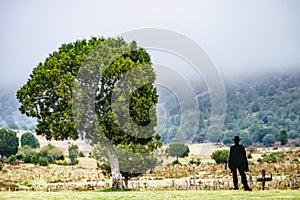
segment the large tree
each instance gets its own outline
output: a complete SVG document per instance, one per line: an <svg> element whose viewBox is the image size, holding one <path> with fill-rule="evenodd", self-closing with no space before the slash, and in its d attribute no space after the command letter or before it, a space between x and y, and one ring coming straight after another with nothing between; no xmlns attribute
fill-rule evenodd
<svg viewBox="0 0 300 200"><path fill-rule="evenodd" d="M151 152L159 146L160 142L155 138L156 113L154 107L158 99L157 92L153 84L155 80L155 74L151 65L150 56L144 49L137 47L135 42L128 44L122 39L93 38L88 41L84 40L62 45L59 50L49 55L45 62L40 64L34 69L27 82L17 93L17 98L21 104L20 111L29 116L37 118L37 124L36 131L38 135L44 135L48 139L62 140L71 138L76 139L80 136L84 136L94 144L100 142L106 149L110 164L114 188L122 188L122 180L119 163L115 151L115 146L136 146L141 153Z"/></svg>
<svg viewBox="0 0 300 200"><path fill-rule="evenodd" d="M0 129L0 154L3 161L4 156L8 157L17 153L18 151L19 142L19 138L17 136L16 132L13 131L8 129Z"/></svg>

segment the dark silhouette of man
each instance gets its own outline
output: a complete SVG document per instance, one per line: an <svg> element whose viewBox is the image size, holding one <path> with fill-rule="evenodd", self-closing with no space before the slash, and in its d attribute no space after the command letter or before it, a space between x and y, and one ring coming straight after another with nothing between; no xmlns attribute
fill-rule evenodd
<svg viewBox="0 0 300 200"><path fill-rule="evenodd" d="M245 191L252 191L252 190L248 185L245 172L249 171L247 158L246 157L246 152L244 146L239 144L240 140L239 136L235 136L233 140L235 144L234 145L230 147L230 152L228 166L231 169L233 177L234 189L234 190L238 190L238 183L237 170L239 171L242 181L243 186Z"/></svg>

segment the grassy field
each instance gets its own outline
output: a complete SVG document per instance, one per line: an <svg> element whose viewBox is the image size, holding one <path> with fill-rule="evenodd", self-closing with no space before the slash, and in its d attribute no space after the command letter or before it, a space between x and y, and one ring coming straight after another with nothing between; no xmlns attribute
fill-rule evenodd
<svg viewBox="0 0 300 200"><path fill-rule="evenodd" d="M163 199L167 200L172 199L187 199L191 200L196 199L214 200L219 199L255 199L259 200L264 199L300 199L300 190L277 190L245 192L246 191L202 191L190 190L188 191L144 191L136 192L138 191L116 192L102 192L98 191L84 192L74 192L70 191L56 192L0 192L0 199L66 199L95 199L124 200L128 199L133 200L146 200Z"/></svg>

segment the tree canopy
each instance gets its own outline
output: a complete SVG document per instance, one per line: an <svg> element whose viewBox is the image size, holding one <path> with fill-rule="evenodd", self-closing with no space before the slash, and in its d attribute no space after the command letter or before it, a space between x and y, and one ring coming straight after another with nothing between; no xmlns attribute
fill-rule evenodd
<svg viewBox="0 0 300 200"><path fill-rule="evenodd" d="M137 47L136 41L128 44L121 38L115 39L93 38L87 41L83 40L63 45L35 68L26 84L17 91L17 98L21 104L20 109L22 113L37 119L36 131L38 135L44 135L48 139L62 140L67 139L76 139L80 136L87 138L93 143L101 142L107 150L114 180L122 180L119 176L119 163L114 148L119 145L128 146L134 146L142 153L148 153L159 147L160 143L155 135L156 116L155 105L158 100L157 89L153 86L156 76L152 67L149 54L144 49Z"/></svg>
<svg viewBox="0 0 300 200"><path fill-rule="evenodd" d="M27 133L23 133L21 137L21 146L24 147L26 145L32 148L39 148L40 146L40 144L37 138L30 132L25 132Z"/></svg>
<svg viewBox="0 0 300 200"><path fill-rule="evenodd" d="M188 156L188 155L190 151L188 145L184 144L185 143L176 142L175 143L171 143L168 147L166 151L167 151L167 154L168 152L170 156L175 156L176 158L177 161L178 159L178 157L183 157L181 158Z"/></svg>
<svg viewBox="0 0 300 200"><path fill-rule="evenodd" d="M0 154L3 161L4 156L8 157L7 158L11 155L13 155L17 153L18 151L19 142L19 138L17 136L16 132L13 131L8 129L0 129Z"/></svg>

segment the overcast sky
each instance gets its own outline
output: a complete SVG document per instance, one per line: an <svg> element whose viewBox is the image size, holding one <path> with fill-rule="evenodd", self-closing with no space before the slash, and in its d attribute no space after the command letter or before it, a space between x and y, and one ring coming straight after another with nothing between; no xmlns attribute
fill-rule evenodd
<svg viewBox="0 0 300 200"><path fill-rule="evenodd" d="M55 50L63 43L72 42L76 40L96 36L112 37L124 32L141 28L162 28L172 30L187 36L204 48L209 56L223 75L245 73L250 71L256 73L262 70L271 70L291 68L300 68L300 0L253 0L249 1L237 0L197 0L193 1L183 0L179 1L171 0L153 0L149 1L135 0L115 0L83 1L68 0L70 1L56 0L46 1L0 0L0 23L1 27L0 38L0 89L12 87L20 87L27 79L32 70L39 62L43 62L47 56Z"/></svg>

